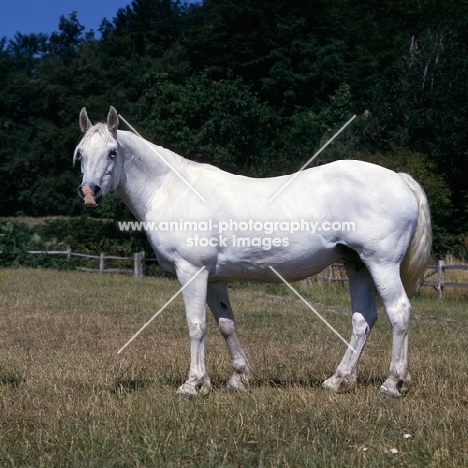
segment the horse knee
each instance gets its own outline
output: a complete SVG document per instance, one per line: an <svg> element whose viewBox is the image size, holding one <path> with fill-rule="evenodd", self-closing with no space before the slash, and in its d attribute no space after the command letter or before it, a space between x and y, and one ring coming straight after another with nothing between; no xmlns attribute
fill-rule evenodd
<svg viewBox="0 0 468 468"><path fill-rule="evenodd" d="M191 339L193 339L200 340L204 338L206 331L206 323L204 322L189 322L188 326L189 328L189 334Z"/></svg>
<svg viewBox="0 0 468 468"><path fill-rule="evenodd" d="M233 320L231 319L224 318L220 318L218 324L219 330L221 334L224 338L226 338L230 336L234 333L235 333L235 324Z"/></svg>

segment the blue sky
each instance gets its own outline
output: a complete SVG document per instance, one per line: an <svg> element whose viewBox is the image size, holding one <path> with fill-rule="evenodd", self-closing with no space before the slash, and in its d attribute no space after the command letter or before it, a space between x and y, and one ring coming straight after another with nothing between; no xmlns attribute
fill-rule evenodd
<svg viewBox="0 0 468 468"><path fill-rule="evenodd" d="M0 38L6 37L13 40L15 32L26 34L43 32L50 33L57 30L60 16L68 17L73 11L77 12L79 21L88 31L92 29L97 33L98 28L103 18L107 18L110 22L115 17L118 9L131 4L131 0L0 0Z"/></svg>

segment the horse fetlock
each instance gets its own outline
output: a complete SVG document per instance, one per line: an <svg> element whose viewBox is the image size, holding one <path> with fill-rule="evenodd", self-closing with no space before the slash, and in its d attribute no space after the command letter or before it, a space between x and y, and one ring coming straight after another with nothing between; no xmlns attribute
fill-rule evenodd
<svg viewBox="0 0 468 468"><path fill-rule="evenodd" d="M235 372L239 374L247 374L251 373L251 369L246 360L245 357L241 356L243 357L238 357L233 359L232 362L232 367Z"/></svg>

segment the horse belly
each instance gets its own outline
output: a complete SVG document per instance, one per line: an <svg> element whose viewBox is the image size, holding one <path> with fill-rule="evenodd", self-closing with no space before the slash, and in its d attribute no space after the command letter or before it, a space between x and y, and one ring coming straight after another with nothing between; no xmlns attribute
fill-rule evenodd
<svg viewBox="0 0 468 468"><path fill-rule="evenodd" d="M322 239L317 239L313 242L306 238L302 243L285 238L282 245L270 246L269 242L260 247L233 247L218 254L216 263L210 271L210 278L216 280L239 280L260 281L277 283L281 281L275 271L288 281L295 281L314 276L332 263L339 259L339 254L335 244L326 245Z"/></svg>

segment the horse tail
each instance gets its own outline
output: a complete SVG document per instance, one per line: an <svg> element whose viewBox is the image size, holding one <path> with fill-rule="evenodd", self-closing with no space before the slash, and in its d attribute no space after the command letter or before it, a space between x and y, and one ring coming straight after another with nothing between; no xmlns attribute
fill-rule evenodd
<svg viewBox="0 0 468 468"><path fill-rule="evenodd" d="M423 278L424 273L430 259L432 243L432 235L430 211L426 195L422 188L410 175L403 173L398 173L404 180L415 197L418 205L418 216L415 228L406 253L401 265L400 270L401 279L406 292L413 290L420 282Z"/></svg>

